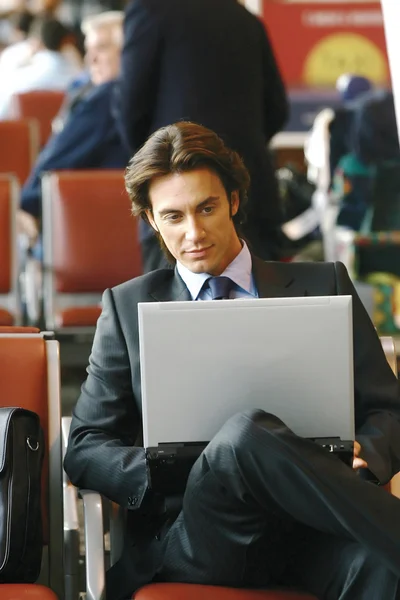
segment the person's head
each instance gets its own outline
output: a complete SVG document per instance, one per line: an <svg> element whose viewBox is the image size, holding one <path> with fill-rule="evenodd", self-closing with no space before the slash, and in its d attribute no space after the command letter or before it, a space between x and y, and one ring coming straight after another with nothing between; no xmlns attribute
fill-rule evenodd
<svg viewBox="0 0 400 600"><path fill-rule="evenodd" d="M243 209L247 199L247 192L250 181L247 170L238 154L227 147L216 133L200 125L188 122L179 122L154 132L143 146L132 158L126 171L125 181L127 190L132 203L132 211L135 216L141 216L153 227L168 258L177 260L193 272L205 272L215 275L221 274L242 248L237 229L244 217Z"/></svg>
<svg viewBox="0 0 400 600"><path fill-rule="evenodd" d="M34 16L30 12L26 11L21 11L11 15L10 20L13 29L12 38L12 42L16 42L27 38L34 20Z"/></svg>
<svg viewBox="0 0 400 600"><path fill-rule="evenodd" d="M39 30L39 38L42 46L48 50L58 52L61 50L64 43L69 35L69 31L62 23L55 19L50 18L46 18L40 23Z"/></svg>
<svg viewBox="0 0 400 600"><path fill-rule="evenodd" d="M100 85L118 77L120 70L120 62L123 39L123 20L124 16L122 11L107 11L94 16L87 17L82 23L81 29L85 37L85 58L90 74L91 80L94 85Z"/></svg>
<svg viewBox="0 0 400 600"><path fill-rule="evenodd" d="M366 92L370 91L373 87L372 82L368 78L351 74L343 74L338 79L336 83L336 88L339 93L341 98L344 103L351 102L355 100Z"/></svg>

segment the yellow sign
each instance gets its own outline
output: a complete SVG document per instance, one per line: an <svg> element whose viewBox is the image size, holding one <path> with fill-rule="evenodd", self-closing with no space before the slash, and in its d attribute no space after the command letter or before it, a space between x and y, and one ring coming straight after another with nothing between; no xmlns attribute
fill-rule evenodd
<svg viewBox="0 0 400 600"><path fill-rule="evenodd" d="M376 45L363 35L352 33L337 33L328 36L319 41L308 54L305 64L303 74L304 83L311 86L334 86L339 76L346 72L367 77L377 84L384 84L387 79L387 67L382 51Z"/></svg>

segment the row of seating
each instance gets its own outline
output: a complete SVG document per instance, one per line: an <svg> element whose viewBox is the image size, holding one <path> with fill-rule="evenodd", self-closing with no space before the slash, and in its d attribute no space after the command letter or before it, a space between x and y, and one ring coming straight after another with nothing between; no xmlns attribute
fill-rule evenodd
<svg viewBox="0 0 400 600"><path fill-rule="evenodd" d="M43 262L32 258L24 264L24 272L18 276L18 250L15 219L18 202L18 184L14 176L6 175L0 177L0 325L21 324L23 301L27 307L27 314L31 322L40 320L42 303L44 314L43 322L46 329L59 332L72 333L92 332L100 312L100 301L103 290L142 274L142 263L135 218L130 217L130 204L125 190L122 170L65 171L46 174L43 179L43 212L42 216ZM23 282L23 290L20 289L19 282Z"/></svg>
<svg viewBox="0 0 400 600"><path fill-rule="evenodd" d="M31 171L40 150L48 140L52 132L52 123L63 103L65 96L64 92L56 91L38 91L15 94L12 99L12 111L10 120L0 121L0 174L12 174L16 176L21 186L25 182Z"/></svg>
<svg viewBox="0 0 400 600"><path fill-rule="evenodd" d="M42 496L43 504L44 561L38 584L0 584L0 598L7 600L79 600L79 532L77 510L77 491L68 481L62 469L62 460L68 436L69 419L64 418L61 429L59 344L51 334L41 333L35 328L14 328L0 327L0 376L3 402L9 406L20 406L38 413L45 433L46 445ZM315 600L311 596L293 591L275 590L264 591L231 589L219 587L184 584L160 584L147 585L134 595L135 600L204 600ZM81 490L85 511L86 579L86 600L105 600L104 580L104 545L102 505L105 501L95 492ZM112 518L111 535L111 563L118 559L118 553L122 546L123 528L123 516L115 505L109 512ZM393 344L386 338L382 343L389 361L396 373L396 364Z"/></svg>
<svg viewBox="0 0 400 600"><path fill-rule="evenodd" d="M38 121L34 119L22 119L24 120L6 121L0 121L0 174L12 174L17 177L19 184L22 185L28 177L34 164L40 148L40 130Z"/></svg>
<svg viewBox="0 0 400 600"><path fill-rule="evenodd" d="M59 112L65 99L65 92L58 90L36 90L28 92L14 94L12 98L11 107L11 118L15 120L34 119L38 122L39 130L39 139L40 147L44 146L48 140L52 132L52 122Z"/></svg>

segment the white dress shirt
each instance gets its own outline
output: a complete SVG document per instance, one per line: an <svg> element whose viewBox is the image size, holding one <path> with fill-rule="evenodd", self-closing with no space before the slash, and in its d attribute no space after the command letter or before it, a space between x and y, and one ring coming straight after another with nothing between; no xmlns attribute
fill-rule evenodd
<svg viewBox="0 0 400 600"><path fill-rule="evenodd" d="M234 282L234 286L230 294L230 298L234 299L241 298L257 298L258 294L252 272L252 260L250 252L245 242L242 240L243 248L236 257L227 267L221 275L228 277ZM208 273L193 273L179 262L176 264L177 270L187 287L193 300L211 300L211 292L208 288L202 289L205 281L212 276Z"/></svg>
<svg viewBox="0 0 400 600"><path fill-rule="evenodd" d="M0 119L6 119L11 117L11 99L13 94L37 90L65 90L81 71L79 67L73 63L59 52L52 51L45 49L37 52L26 66L21 67L8 74L7 78L1 83L0 90Z"/></svg>

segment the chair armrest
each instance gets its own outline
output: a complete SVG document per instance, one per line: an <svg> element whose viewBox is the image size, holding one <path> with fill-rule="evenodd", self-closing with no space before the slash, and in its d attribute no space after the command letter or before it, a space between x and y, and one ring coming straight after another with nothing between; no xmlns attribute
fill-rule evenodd
<svg viewBox="0 0 400 600"><path fill-rule="evenodd" d="M63 471L63 525L64 547L64 572L65 580L66 600L78 600L80 596L79 583L80 536L79 525L77 489L71 484L64 470ZM62 461L64 458L68 441L69 432L71 421L71 417L62 417Z"/></svg>
<svg viewBox="0 0 400 600"><path fill-rule="evenodd" d="M79 495L83 500L86 565L86 600L105 600L105 564L104 541L103 519L102 502L100 494L90 490L79 490Z"/></svg>
<svg viewBox="0 0 400 600"><path fill-rule="evenodd" d="M71 425L72 418L70 417L63 416L61 420L62 445L62 461L64 461L65 456L68 444L69 433ZM63 468L63 485L66 485L70 482Z"/></svg>
<svg viewBox="0 0 400 600"><path fill-rule="evenodd" d="M79 535L79 523L77 501L77 490L70 482L63 468L63 487L64 509L64 532L69 531L78 531ZM62 417L62 460L64 460L68 441L69 431L71 423L71 417Z"/></svg>

